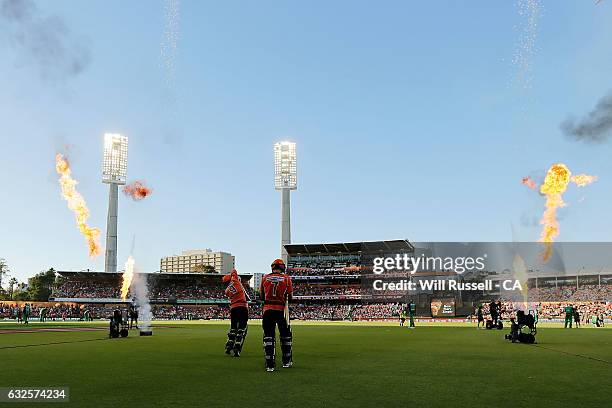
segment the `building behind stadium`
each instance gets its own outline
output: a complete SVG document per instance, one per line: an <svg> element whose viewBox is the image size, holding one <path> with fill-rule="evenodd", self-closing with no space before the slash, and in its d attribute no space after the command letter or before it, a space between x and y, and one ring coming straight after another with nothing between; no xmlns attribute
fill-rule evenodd
<svg viewBox="0 0 612 408"><path fill-rule="evenodd" d="M230 253L218 251L214 252L210 249L203 249L199 250L184 250L181 255L166 256L160 259L160 271L163 273L193 273L214 272L222 274L229 274L235 266L235 257Z"/></svg>

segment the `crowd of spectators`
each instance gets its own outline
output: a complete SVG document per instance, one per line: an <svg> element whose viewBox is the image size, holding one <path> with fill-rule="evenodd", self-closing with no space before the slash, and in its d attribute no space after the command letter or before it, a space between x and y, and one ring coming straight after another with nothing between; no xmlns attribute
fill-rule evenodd
<svg viewBox="0 0 612 408"><path fill-rule="evenodd" d="M198 299L212 299L216 300L225 299L224 288L220 283L210 281L195 281L159 281L150 287L149 292L149 297L154 299L157 298L173 298L189 300Z"/></svg>
<svg viewBox="0 0 612 408"><path fill-rule="evenodd" d="M524 303L519 302L501 301L501 319L508 319L512 318L518 309L524 309L537 311L539 320L563 319L565 315L565 307L569 305L574 306L577 310L583 321L586 321L595 315L598 316L602 315L607 318L612 317L612 302L533 302L528 302L526 307ZM489 304L485 302L482 306L482 311L486 318L490 318Z"/></svg>
<svg viewBox="0 0 612 408"><path fill-rule="evenodd" d="M533 288L529 289L529 300L538 301L608 301L612 301L612 285L608 284L602 285L580 285L577 289L575 286L553 287L547 287Z"/></svg>
<svg viewBox="0 0 612 408"><path fill-rule="evenodd" d="M290 306L290 314L292 319L299 320L348 320L393 319L398 317L400 309L400 304L337 304L331 303L309 304L296 303ZM205 319L229 319L229 308L225 305L201 305L195 306L173 305L153 306L154 318L176 320ZM249 307L249 317L257 319L262 317L262 310L260 305L254 304Z"/></svg>
<svg viewBox="0 0 612 408"><path fill-rule="evenodd" d="M225 286L220 282L220 278L215 280L211 279L203 280L152 280L149 285L149 299L167 299L172 298L188 300L202 299L219 300L226 300L224 292ZM54 289L51 298L54 299L61 298L94 299L92 298L102 299L106 298L113 299L120 299L121 282L117 280L69 280L63 282ZM243 282L244 287L251 299L255 299L253 291L247 283ZM128 297L132 297L131 292Z"/></svg>
<svg viewBox="0 0 612 408"><path fill-rule="evenodd" d="M351 304L327 302L323 303L291 303L290 311L292 319L303 320L374 320L393 319L397 318L403 305L396 303L359 303ZM569 304L576 307L583 322L589 322L592 316L602 316L607 319L612 318L612 303L600 302L532 302L527 305L528 310L537 310L540 321L551 319L562 319L565 313L564 308ZM39 318L41 308L46 308L46 318L51 321L83 319L87 310L93 319L108 318L119 305L96 305L88 304L84 305L57 303L52 306L31 303L30 319ZM229 319L229 307L225 304L220 305L153 305L152 311L154 319L177 320ZM0 319L17 319L21 307L16 304L0 303ZM506 320L515 315L516 310L525 306L521 303L503 301L501 305L501 317ZM259 319L262 315L261 304L250 304L249 311L250 318ZM485 318L489 318L489 304L485 302L482 306Z"/></svg>
<svg viewBox="0 0 612 408"><path fill-rule="evenodd" d="M291 317L298 320L342 320L347 318L350 306L338 304L331 304L327 303L325 304L300 304L292 305L290 309Z"/></svg>
<svg viewBox="0 0 612 408"><path fill-rule="evenodd" d="M7 319L16 319L19 312L19 308L16 304L0 303L0 318Z"/></svg>
<svg viewBox="0 0 612 408"><path fill-rule="evenodd" d="M318 284L314 284L298 282L295 282L293 286L295 296L324 296L328 297L352 295L360 295L362 291L361 285L340 285Z"/></svg>
<svg viewBox="0 0 612 408"><path fill-rule="evenodd" d="M293 276L321 276L328 275L326 276L335 275L359 275L362 273L361 268L356 262L346 261L332 262L311 263L295 263L289 262L287 266L287 272Z"/></svg>
<svg viewBox="0 0 612 408"><path fill-rule="evenodd" d="M382 298L364 294L359 280L348 278L321 279L312 277L305 279L294 279L294 300L291 305L291 315L293 319L308 320L369 320L397 318L401 307L392 295L404 293L390 291L378 293L387 297L387 302ZM152 314L157 319L187 320L192 319L229 319L229 308L226 303L205 305L173 304L174 300L209 301L213 303L227 299L224 292L226 285L221 283L220 276L184 279L149 277L149 297L153 302ZM571 286L531 288L528 293L528 309L537 311L540 319L561 319L564 315L564 308L569 304L575 306L582 319L586 321L594 315L612 318L612 284L597 285L582 285L578 288ZM104 279L67 279L54 288L51 298L116 299L120 297L121 280L104 277ZM92 318L107 318L117 306L98 304L79 305L58 302L46 307L48 320L82 319L86 310ZM327 263L289 265L289 274L310 276L359 274L359 266L349 263ZM506 320L513 316L518 308L524 309L523 304L504 301L501 308L501 317ZM17 318L19 308L14 304L0 303L0 318ZM250 318L261 318L261 305L252 302L250 309ZM36 303L31 306L30 318L37 318L41 309ZM250 299L256 299L252 289L247 282L243 282ZM483 313L489 316L488 303L483 303ZM421 305L419 310L428 312L429 307ZM363 303L356 303L356 299L361 299Z"/></svg>
<svg viewBox="0 0 612 408"><path fill-rule="evenodd" d="M30 319L36 319L40 318L41 309L45 309L45 319L51 321L55 321L73 319L82 319L86 310L88 310L93 318L103 318L109 316L112 312L112 308L107 308L102 306L69 304L65 303L57 303L53 305L39 304L33 302L28 304L30 305ZM0 303L0 319L16 319L22 315L23 309L23 305L19 305L15 303Z"/></svg>
<svg viewBox="0 0 612 408"><path fill-rule="evenodd" d="M589 319L594 315L608 317L612 317L612 303L598 302L548 302L546 303L537 303L536 306L540 317L547 319L559 319L565 316L565 308L567 305L571 305L575 306L582 320L585 321Z"/></svg>
<svg viewBox="0 0 612 408"><path fill-rule="evenodd" d="M329 303L315 304L300 304L291 304L290 311L292 319L303 320L359 320L395 318L399 312L399 305L393 304L354 304L350 305ZM175 320L226 319L230 317L228 305L153 305L152 312L155 319ZM92 318L96 319L109 317L117 306L57 304L56 306L47 307L47 319L51 320L82 319L86 310L90 312ZM0 318L16 319L18 314L18 305L0 304ZM251 318L261 318L262 314L261 304L252 304L249 308L249 314ZM42 307L32 304L30 318L38 318Z"/></svg>
<svg viewBox="0 0 612 408"><path fill-rule="evenodd" d="M224 319L229 317L229 308L216 305L198 306L164 305L153 306L152 310L153 316L158 319L177 320L208 319Z"/></svg>
<svg viewBox="0 0 612 408"><path fill-rule="evenodd" d="M119 298L120 294L121 282L114 280L69 280L63 282L54 289L51 298Z"/></svg>
<svg viewBox="0 0 612 408"><path fill-rule="evenodd" d="M192 300L201 299L222 300L226 299L224 292L225 287L218 278L177 280L163 279L154 279L149 281L149 298L154 299L177 299ZM573 286L529 288L528 300L537 302L574 301L612 301L612 285L608 284L600 285L581 285L578 289ZM116 299L120 297L121 280L104 279L94 280L76 279L65 281L54 288L51 298L97 298L101 299L108 298ZM357 295L362 293L361 285L357 283L348 284L316 283L294 279L294 286L295 296L334 296ZM322 275L335 273L339 271L333 264L330 269L308 269L309 273ZM403 291L376 291L376 295L390 297L397 295L405 295ZM253 290L246 282L242 282L251 300L255 298Z"/></svg>

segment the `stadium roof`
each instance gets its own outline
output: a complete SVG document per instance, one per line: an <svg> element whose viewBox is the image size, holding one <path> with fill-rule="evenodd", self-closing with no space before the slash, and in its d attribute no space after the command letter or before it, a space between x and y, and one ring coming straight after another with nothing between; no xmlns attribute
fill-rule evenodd
<svg viewBox="0 0 612 408"><path fill-rule="evenodd" d="M597 276L601 275L603 276L612 275L612 268L583 268L571 270L557 271L541 271L527 270L527 278L530 279L536 278L541 279L551 279L555 278L559 279L566 278L564 279L570 278L575 279L576 277L587 276ZM492 275L490 279L497 280L502 280L515 275L511 271L504 271L497 275Z"/></svg>
<svg viewBox="0 0 612 408"><path fill-rule="evenodd" d="M383 252L387 253L396 252L411 252L415 249L408 240L391 240L387 241L374 241L362 242L340 243L301 244L293 244L285 245L284 247L290 256L303 255L313 255L346 253L351 254L367 252Z"/></svg>
<svg viewBox="0 0 612 408"><path fill-rule="evenodd" d="M96 278L111 277L121 277L124 271L114 272L106 272L85 270L83 271L57 271L58 274L63 276L78 277ZM161 277L219 277L224 275L217 273L183 273L139 272L143 274ZM244 277L254 275L251 273L239 273L239 275Z"/></svg>
<svg viewBox="0 0 612 408"><path fill-rule="evenodd" d="M80 271L56 271L59 275L63 276L78 277L120 277L123 272L118 272L114 273L110 272L103 272L97 271L84 270Z"/></svg>

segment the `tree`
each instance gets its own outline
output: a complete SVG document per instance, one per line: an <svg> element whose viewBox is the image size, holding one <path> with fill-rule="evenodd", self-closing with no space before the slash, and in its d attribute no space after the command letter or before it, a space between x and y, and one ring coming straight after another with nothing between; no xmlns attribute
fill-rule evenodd
<svg viewBox="0 0 612 408"><path fill-rule="evenodd" d="M14 277L13 277L9 280L8 285L9 283L8 292L8 293L10 300L15 300L13 299L15 291L15 286L18 285L18 280Z"/></svg>
<svg viewBox="0 0 612 408"><path fill-rule="evenodd" d="M4 258L0 258L0 291L1 289L4 276L8 275L8 274L10 271L6 262Z"/></svg>
<svg viewBox="0 0 612 408"><path fill-rule="evenodd" d="M210 265L198 264L193 269L194 272L205 273L215 273L216 271L214 267Z"/></svg>
<svg viewBox="0 0 612 408"><path fill-rule="evenodd" d="M18 284L15 292L13 296L15 301L26 301L30 300L28 291L27 290L27 286L25 283L21 283L19 284Z"/></svg>
<svg viewBox="0 0 612 408"><path fill-rule="evenodd" d="M37 274L33 277L28 279L28 290L27 290L29 299L35 301L48 301L49 297L51 294L53 285L55 281L55 271L52 267L49 270L41 272Z"/></svg>
<svg viewBox="0 0 612 408"><path fill-rule="evenodd" d="M216 273L216 272L215 268L211 265L204 265L204 273Z"/></svg>

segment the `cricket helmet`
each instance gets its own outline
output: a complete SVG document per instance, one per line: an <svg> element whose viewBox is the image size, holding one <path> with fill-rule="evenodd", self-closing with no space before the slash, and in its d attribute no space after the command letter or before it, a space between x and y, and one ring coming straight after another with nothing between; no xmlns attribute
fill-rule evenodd
<svg viewBox="0 0 612 408"><path fill-rule="evenodd" d="M277 269L279 269L284 273L286 269L286 267L284 261L281 259L277 259L273 261L271 265L271 270L273 271Z"/></svg>

